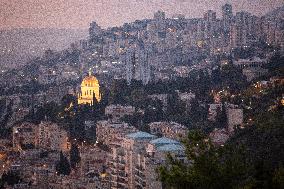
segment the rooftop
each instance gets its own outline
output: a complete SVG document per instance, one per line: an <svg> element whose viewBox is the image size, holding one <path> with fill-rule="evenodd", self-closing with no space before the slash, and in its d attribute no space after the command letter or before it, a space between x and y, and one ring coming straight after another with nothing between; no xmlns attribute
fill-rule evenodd
<svg viewBox="0 0 284 189"><path fill-rule="evenodd" d="M179 144L167 144L165 145L164 145L157 147L157 151L168 152L183 151L186 149L181 145Z"/></svg>
<svg viewBox="0 0 284 189"><path fill-rule="evenodd" d="M151 141L150 142L150 143L155 145L156 147L165 145L172 144L180 145L181 144L177 141L164 137L156 139L155 139Z"/></svg>
<svg viewBox="0 0 284 189"><path fill-rule="evenodd" d="M143 139L153 139L157 137L154 135L152 135L148 133L139 131L140 132L133 133L126 135L127 138L136 139L136 140Z"/></svg>

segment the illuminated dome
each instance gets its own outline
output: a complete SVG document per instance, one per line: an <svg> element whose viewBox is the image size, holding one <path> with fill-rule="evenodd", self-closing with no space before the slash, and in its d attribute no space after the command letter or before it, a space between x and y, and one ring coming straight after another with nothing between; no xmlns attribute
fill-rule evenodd
<svg viewBox="0 0 284 189"><path fill-rule="evenodd" d="M99 85L99 81L98 80L95 76L91 75L87 76L83 79L83 80L81 84L81 87L87 86L89 87L93 87Z"/></svg>
<svg viewBox="0 0 284 189"><path fill-rule="evenodd" d="M81 91L78 95L78 104L87 104L91 105L93 104L94 96L98 102L101 100L100 87L98 79L94 76L89 73L89 75L84 78L81 84Z"/></svg>

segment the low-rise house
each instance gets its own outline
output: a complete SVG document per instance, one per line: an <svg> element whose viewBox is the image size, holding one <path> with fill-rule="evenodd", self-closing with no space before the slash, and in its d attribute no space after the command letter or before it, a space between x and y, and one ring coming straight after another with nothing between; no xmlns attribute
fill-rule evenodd
<svg viewBox="0 0 284 189"><path fill-rule="evenodd" d="M96 130L97 142L102 143L106 145L110 145L111 143L117 139L123 138L126 135L133 132L137 131L137 129L135 127L131 126L126 123L123 122L115 123L111 121L108 121L104 120L102 121L98 121L96 126Z"/></svg>
<svg viewBox="0 0 284 189"><path fill-rule="evenodd" d="M135 112L135 107L130 106L114 105L110 105L105 108L105 115L109 117L110 119L114 121L118 121L122 118L127 115L133 115Z"/></svg>
<svg viewBox="0 0 284 189"><path fill-rule="evenodd" d="M188 130L186 127L180 124L173 122L153 122L149 124L150 129L150 133L158 136L162 136L173 139L178 140L187 136Z"/></svg>
<svg viewBox="0 0 284 189"><path fill-rule="evenodd" d="M227 130L223 128L224 129L216 129L209 134L209 137L210 139L214 145L222 145L229 139L230 135L228 131L229 130Z"/></svg>

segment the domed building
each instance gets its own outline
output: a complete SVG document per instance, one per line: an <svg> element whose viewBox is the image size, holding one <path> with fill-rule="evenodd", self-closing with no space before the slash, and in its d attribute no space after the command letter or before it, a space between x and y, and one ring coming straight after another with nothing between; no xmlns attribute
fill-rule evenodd
<svg viewBox="0 0 284 189"><path fill-rule="evenodd" d="M81 91L78 95L78 104L86 104L93 105L93 102L94 96L98 102L101 100L100 87L98 79L90 73L89 74L89 75L84 78L81 84Z"/></svg>

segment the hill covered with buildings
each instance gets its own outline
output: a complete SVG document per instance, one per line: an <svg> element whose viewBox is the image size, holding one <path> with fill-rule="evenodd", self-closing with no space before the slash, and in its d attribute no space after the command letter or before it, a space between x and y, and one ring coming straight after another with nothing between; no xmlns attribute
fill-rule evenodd
<svg viewBox="0 0 284 189"><path fill-rule="evenodd" d="M168 19L165 12L157 11L152 19L138 20L132 23L126 23L122 26L103 29L95 22L90 23L89 37L79 41L60 51L48 49L43 55L29 61L27 65L7 71L3 70L0 75L0 137L2 176L1 181L3 185L43 188L47 186L57 188L144 188L149 189L158 188L195 189L246 188L279 189L283 187L283 126L284 89L283 18L279 17L281 8L266 16L259 17L244 11L233 14L232 6L226 3L222 8L222 17L217 19L215 11L208 10L202 18L187 19L182 14Z"/></svg>

